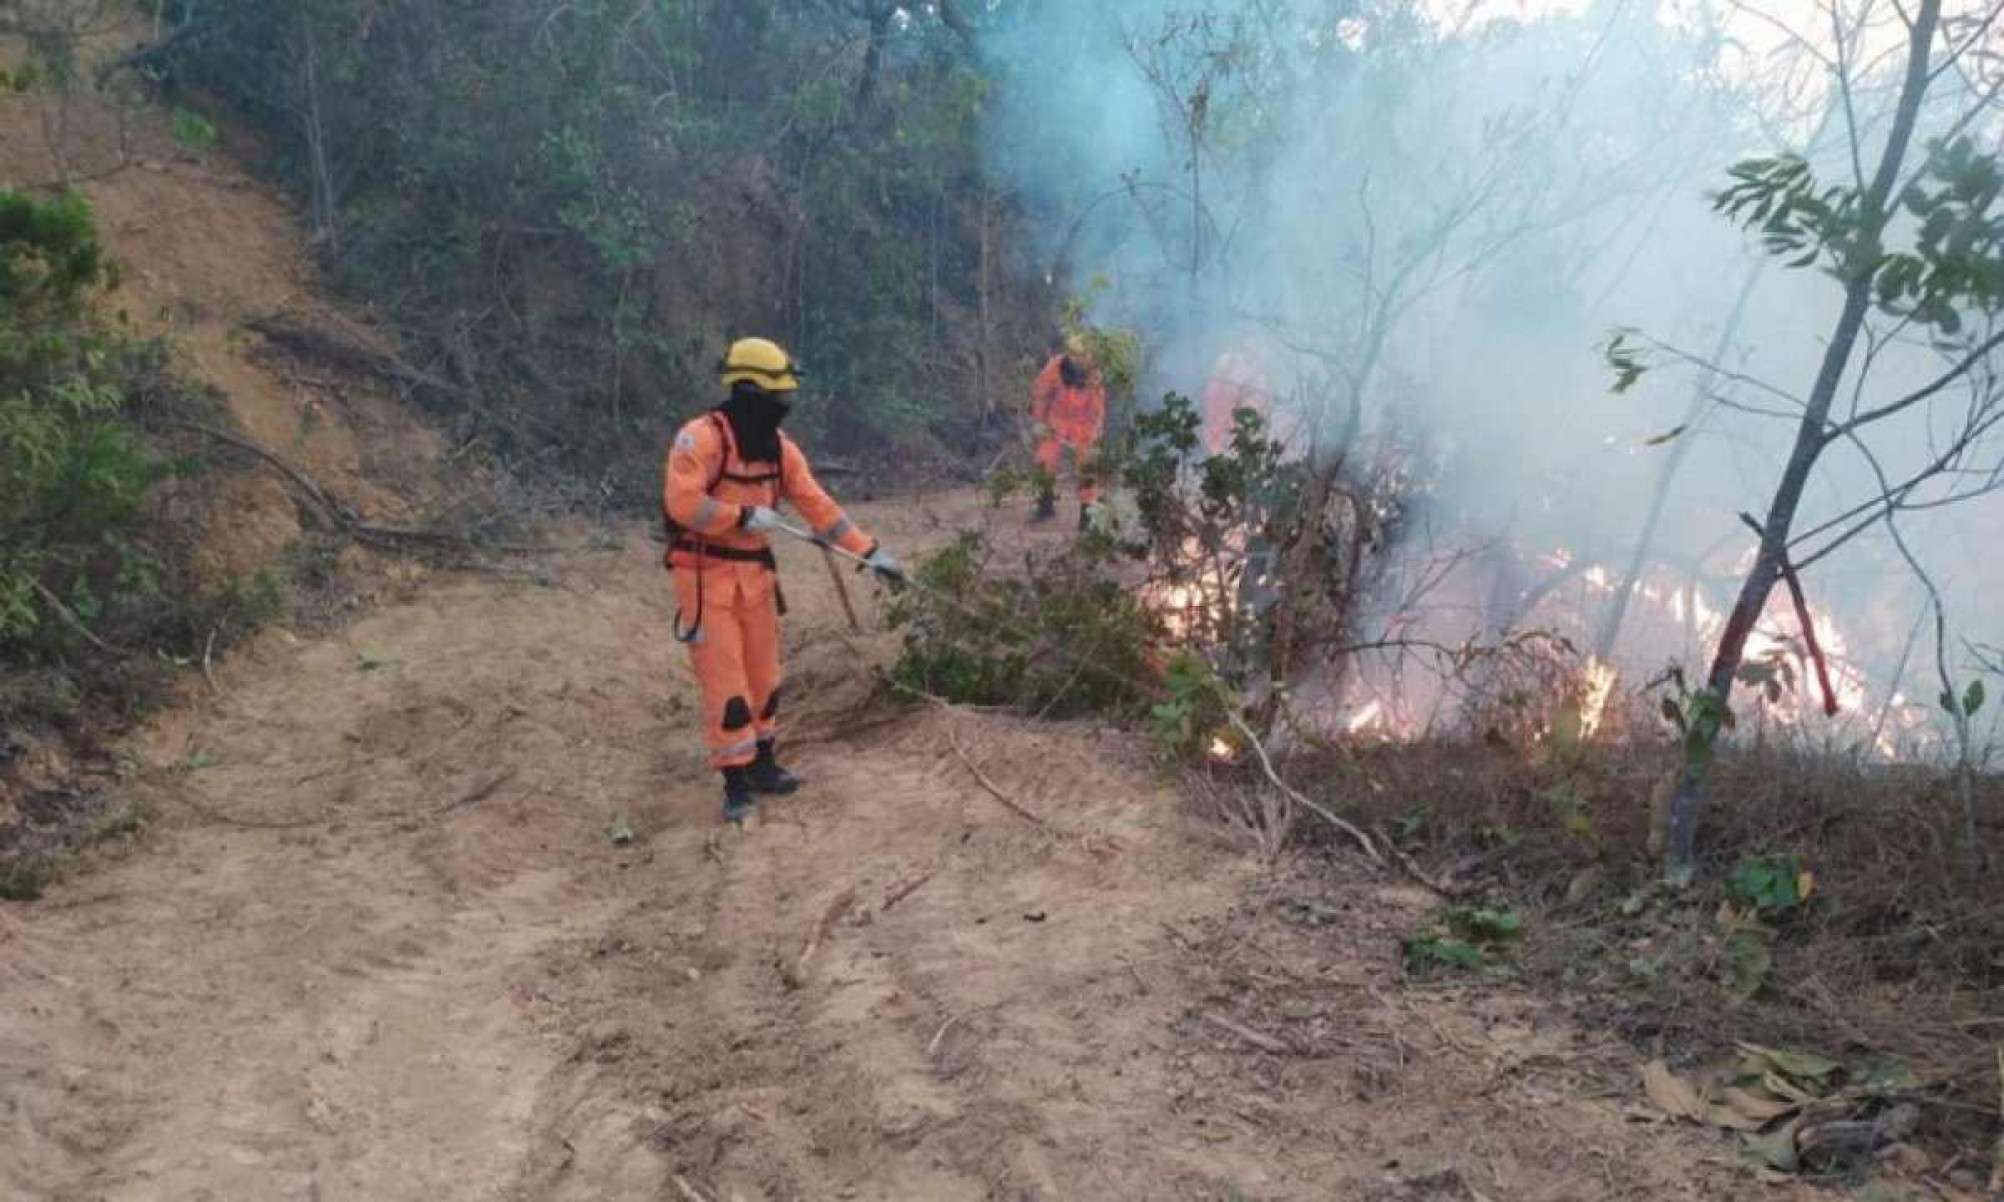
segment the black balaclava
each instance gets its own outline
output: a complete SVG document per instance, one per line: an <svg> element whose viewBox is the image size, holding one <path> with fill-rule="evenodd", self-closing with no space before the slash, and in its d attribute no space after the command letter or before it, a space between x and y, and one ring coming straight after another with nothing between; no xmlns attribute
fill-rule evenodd
<svg viewBox="0 0 2004 1202"><path fill-rule="evenodd" d="M1084 387L1091 377L1088 368L1067 354L1062 357L1060 364L1060 375L1066 386L1074 388Z"/></svg>
<svg viewBox="0 0 2004 1202"><path fill-rule="evenodd" d="M791 409L780 394L769 392L749 382L741 381L733 385L731 396L717 409L729 421L739 454L747 463L767 463L778 465L782 459L779 427Z"/></svg>

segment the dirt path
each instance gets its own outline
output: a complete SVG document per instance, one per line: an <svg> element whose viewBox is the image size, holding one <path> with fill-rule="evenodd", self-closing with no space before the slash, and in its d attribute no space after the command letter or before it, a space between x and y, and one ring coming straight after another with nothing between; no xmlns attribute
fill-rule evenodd
<svg viewBox="0 0 2004 1202"><path fill-rule="evenodd" d="M546 583L445 579L323 641L270 637L218 673L223 692L161 722L132 790L154 813L136 845L37 904L0 912L0 1195L10 1199L1133 1199L1424 1199L1744 1198L1749 1185L1717 1142L1633 1121L1626 1050L1597 1046L1528 999L1402 994L1395 947L1423 900L1381 882L1267 866L1197 819L1119 742L1085 729L936 711L800 750L811 788L742 837L717 830L715 789L683 720L693 686L668 638L656 548L637 532L623 549L566 558ZM796 689L810 711L848 704L861 661L886 653L886 640L849 641L820 563L788 553ZM900 547L930 536L910 511L864 509ZM960 751L1045 824L1016 816L977 785ZM607 836L617 819L635 832L625 847Z"/></svg>

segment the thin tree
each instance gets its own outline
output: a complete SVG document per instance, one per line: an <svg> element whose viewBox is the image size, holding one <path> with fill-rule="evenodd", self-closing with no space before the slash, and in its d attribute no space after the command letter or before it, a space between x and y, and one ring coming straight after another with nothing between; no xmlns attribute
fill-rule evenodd
<svg viewBox="0 0 2004 1202"><path fill-rule="evenodd" d="M1731 169L1732 183L1715 199L1718 210L1761 234L1769 251L1796 267L1821 266L1843 287L1843 303L1806 399L1768 388L1781 404L1747 407L1794 423L1792 447L1758 528L1759 544L1688 718L1687 752L1669 808L1668 867L1672 880L1687 880L1695 873L1697 833L1717 741L1731 720L1730 700L1754 632L1775 587L1862 534L1909 510L1941 508L1998 486L1998 473L1973 464L2004 412L1989 364L2004 335L1995 321L1968 322L1971 312L1989 318L2004 300L2004 217L1994 211L2002 182L1996 157L1977 152L1966 131L1989 107L1997 87L1950 89L1941 85L1989 37L2000 8L1944 24L1941 0L1924 0L1898 16L1905 31L1894 102L1877 162L1868 166L1869 115L1861 111L1859 82L1872 68L1861 64L1859 31L1873 13L1825 7L1835 49L1817 51L1828 71L1849 137L1850 184L1824 185L1809 162L1792 155L1743 161ZM1805 492L1829 449L1847 444L1869 455L1868 437L1885 423L1946 398L1953 391L1968 391L1932 458L1904 477L1887 476L1879 494L1804 531L1797 528ZM1929 334L1945 360L1926 383L1875 404L1867 392L1873 369L1887 349L1913 333ZM1968 101L1917 157L1914 141L1931 91ZM1634 345L1617 338L1609 357L1630 383L1642 365ZM1868 321L1877 313L1891 326L1877 331ZM1907 243L1901 250L1888 247L1896 233ZM1902 209L1912 220L1894 227ZM1945 479L1946 492L1928 487Z"/></svg>

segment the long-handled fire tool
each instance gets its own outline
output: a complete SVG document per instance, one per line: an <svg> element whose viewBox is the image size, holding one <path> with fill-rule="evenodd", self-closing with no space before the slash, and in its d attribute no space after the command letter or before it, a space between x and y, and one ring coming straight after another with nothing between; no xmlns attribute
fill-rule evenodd
<svg viewBox="0 0 2004 1202"><path fill-rule="evenodd" d="M859 564L865 564L864 560L803 529L781 521L776 528L780 531L794 538L813 544L821 550L842 607L853 632L859 635L864 634L864 629L857 615L847 583L837 565L836 556L840 555Z"/></svg>

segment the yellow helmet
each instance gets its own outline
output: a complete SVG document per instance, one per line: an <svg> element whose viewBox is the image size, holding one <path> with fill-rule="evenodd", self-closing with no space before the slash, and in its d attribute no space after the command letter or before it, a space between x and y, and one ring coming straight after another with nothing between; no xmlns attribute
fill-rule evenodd
<svg viewBox="0 0 2004 1202"><path fill-rule="evenodd" d="M741 382L748 382L768 392L793 392L799 388L799 376L803 374L787 352L775 342L761 338L745 338L732 343L718 368L722 383L728 387Z"/></svg>

